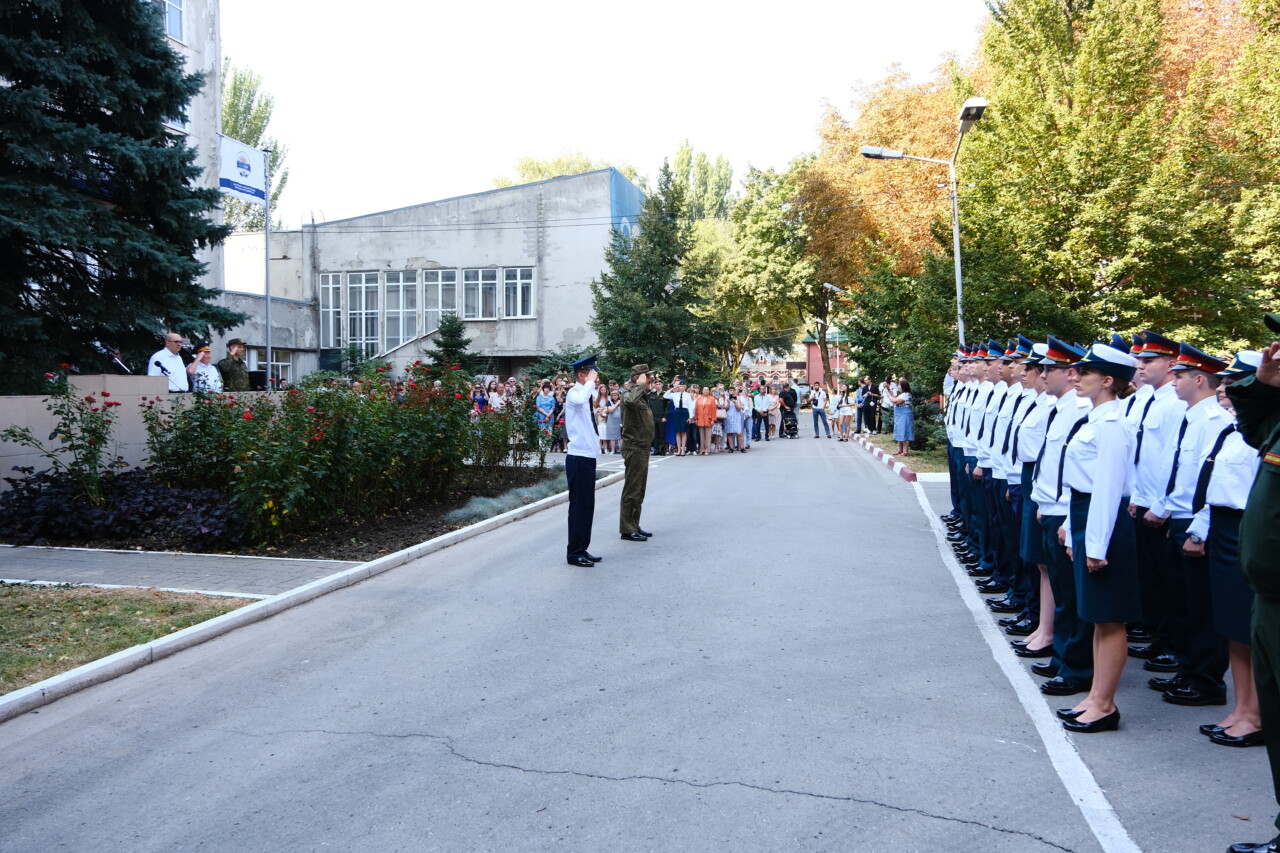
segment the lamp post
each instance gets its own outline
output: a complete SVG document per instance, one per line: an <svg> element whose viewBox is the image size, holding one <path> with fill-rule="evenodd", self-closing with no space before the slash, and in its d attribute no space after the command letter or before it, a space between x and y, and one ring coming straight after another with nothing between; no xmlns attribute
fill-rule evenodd
<svg viewBox="0 0 1280 853"><path fill-rule="evenodd" d="M988 105L986 99L976 97L968 99L963 105L958 120L958 136L953 156L950 161L916 156L896 150L867 146L861 147L861 155L869 159L886 160L906 159L945 165L949 168L949 182L952 213L953 247L957 310L958 332L960 344L965 342L959 220L958 205L958 186L956 174L956 165L964 136L982 116Z"/></svg>

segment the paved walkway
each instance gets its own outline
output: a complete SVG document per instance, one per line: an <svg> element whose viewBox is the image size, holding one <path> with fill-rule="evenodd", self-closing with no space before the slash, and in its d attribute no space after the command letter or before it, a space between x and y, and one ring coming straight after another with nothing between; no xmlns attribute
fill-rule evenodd
<svg viewBox="0 0 1280 853"><path fill-rule="evenodd" d="M1064 741L1046 700L1022 703L1025 674L978 619L989 619L945 562L916 489L945 492L945 484L906 484L855 445L808 441L772 442L743 455L658 460L651 470L644 524L657 535L645 544L617 540L618 485L598 491L594 551L606 560L590 571L564 565L564 508L540 513L0 724L0 853L52 850L141 851L343 850L348 851L1060 851L1135 850L1196 853L1269 837L1274 809L1263 751L1215 748L1194 731L1220 712L1162 706L1155 694L1125 682L1121 731ZM1075 800L1080 779L1060 769L1078 750L1128 832L1100 843Z"/></svg>
<svg viewBox="0 0 1280 853"><path fill-rule="evenodd" d="M133 586L266 596L277 594L358 564L353 562L284 559L158 552L99 551L87 549L24 547L0 547L0 580Z"/></svg>

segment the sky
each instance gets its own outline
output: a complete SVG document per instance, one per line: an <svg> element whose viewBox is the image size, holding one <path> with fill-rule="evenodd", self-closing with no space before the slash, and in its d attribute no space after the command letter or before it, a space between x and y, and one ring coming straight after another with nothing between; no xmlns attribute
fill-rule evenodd
<svg viewBox="0 0 1280 853"><path fill-rule="evenodd" d="M828 103L847 113L859 87L881 79L895 63L920 80L950 55L967 57L975 51L986 8L982 0L801 0L757 6L659 0L629 6L572 0L555 2L423 3L418 0L379 0L366 6L346 0L221 0L222 51L237 65L259 72L276 104L268 133L288 145L289 181L273 217L291 229L311 220L328 221L492 189L495 176L513 176L515 160L579 150L594 159L628 163L650 178L687 138L696 151L727 157L739 177L748 166L784 168L794 157L817 149L817 128Z"/></svg>

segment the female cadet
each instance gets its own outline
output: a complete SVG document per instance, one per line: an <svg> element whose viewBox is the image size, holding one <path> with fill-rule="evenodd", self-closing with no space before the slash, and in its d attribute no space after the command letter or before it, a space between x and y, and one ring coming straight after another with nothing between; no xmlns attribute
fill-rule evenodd
<svg viewBox="0 0 1280 853"><path fill-rule="evenodd" d="M1221 723L1200 725L1199 730L1215 744L1240 747L1264 744L1258 696L1254 684L1251 647L1249 635L1253 595L1240 568L1239 555L1239 528L1244 509L1259 463L1257 450L1248 445L1240 434L1233 419L1232 423L1220 432L1200 470L1192 510L1196 514L1188 532L1203 540L1210 574L1213 620L1215 631L1228 640L1230 665L1235 693L1235 706ZM1234 410L1225 392L1230 383L1255 373L1262 356L1257 350L1238 353L1231 365L1220 374L1225 380L1218 390L1218 402L1234 417ZM1207 506L1209 510L1207 521L1202 510Z"/></svg>
<svg viewBox="0 0 1280 853"><path fill-rule="evenodd" d="M1070 511L1059 534L1073 561L1079 618L1094 625L1093 651L1094 669L1091 691L1073 708L1058 711L1066 730L1087 733L1115 730L1121 717L1113 699L1127 658L1126 622L1139 621L1141 610L1134 529L1128 515L1128 502L1133 486L1133 458L1135 438L1124 419L1119 398L1130 395L1137 362L1130 354L1096 342L1075 366L1078 375L1077 394L1092 401L1093 409L1073 427L1065 445L1060 473L1063 488L1071 490Z"/></svg>

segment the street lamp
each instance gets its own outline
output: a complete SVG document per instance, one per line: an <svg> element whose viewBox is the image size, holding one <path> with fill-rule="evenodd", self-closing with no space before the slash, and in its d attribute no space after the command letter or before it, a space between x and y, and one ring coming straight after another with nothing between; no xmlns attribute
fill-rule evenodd
<svg viewBox="0 0 1280 853"><path fill-rule="evenodd" d="M988 105L985 98L975 97L967 100L963 105L958 118L958 134L956 146L951 161L910 155L898 150L867 146L861 147L861 155L869 159L882 160L898 160L905 159L946 165L949 170L950 197L952 209L953 245L959 342L965 343L959 221L958 204L958 186L956 174L956 165L964 136L983 115Z"/></svg>

